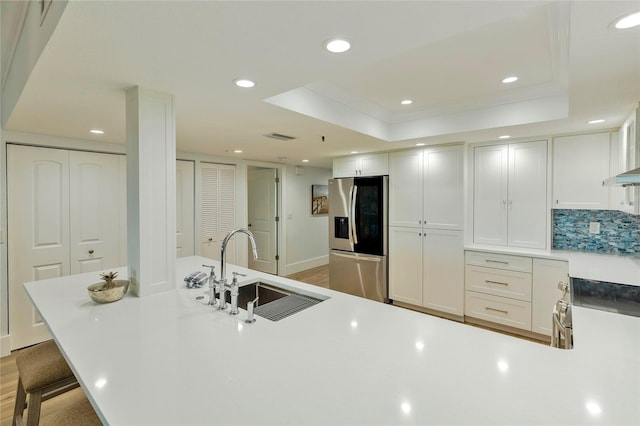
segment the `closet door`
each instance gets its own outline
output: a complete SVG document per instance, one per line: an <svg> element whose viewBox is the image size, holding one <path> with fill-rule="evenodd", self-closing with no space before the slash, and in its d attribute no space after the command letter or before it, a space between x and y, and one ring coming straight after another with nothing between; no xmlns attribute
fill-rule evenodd
<svg viewBox="0 0 640 426"><path fill-rule="evenodd" d="M123 156L56 149L8 145L8 203L9 315L11 348L15 349L34 344L51 338L27 296L23 284L27 282L86 272L91 272L122 266L121 245L126 207L123 195ZM95 282L100 281L96 273Z"/></svg>
<svg viewBox="0 0 640 426"><path fill-rule="evenodd" d="M200 246L200 255L209 258L219 260L222 242L225 236L236 227L235 218L236 214L235 199L235 166L210 163L201 163L200 172L200 234L199 238ZM235 240L232 240L227 247L226 261L232 263L236 262Z"/></svg>
<svg viewBox="0 0 640 426"><path fill-rule="evenodd" d="M87 152L70 151L70 194L69 198L70 206L69 212L70 230L71 274L91 272L122 266L120 262L120 241L121 211L127 208L121 204L120 169L120 159L118 155Z"/></svg>
<svg viewBox="0 0 640 426"><path fill-rule="evenodd" d="M50 339L49 333L25 292L23 284L32 281L63 276L70 274L69 205L69 151L63 150L7 145L8 218L9 328L12 350Z"/></svg>
<svg viewBox="0 0 640 426"><path fill-rule="evenodd" d="M193 256L194 252L194 161L189 161L177 160L176 179L176 253L177 257Z"/></svg>

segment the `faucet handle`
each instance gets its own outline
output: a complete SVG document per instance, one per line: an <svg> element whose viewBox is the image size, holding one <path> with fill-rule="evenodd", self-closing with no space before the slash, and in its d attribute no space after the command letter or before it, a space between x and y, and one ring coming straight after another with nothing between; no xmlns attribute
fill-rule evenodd
<svg viewBox="0 0 640 426"><path fill-rule="evenodd" d="M254 317L254 307L257 302L259 298L260 297L256 297L254 300L247 303L247 319L244 321L247 323L252 323L256 321Z"/></svg>
<svg viewBox="0 0 640 426"><path fill-rule="evenodd" d="M235 283L237 284L237 278L238 276L245 277L248 275L236 272L232 272L233 276L232 284Z"/></svg>

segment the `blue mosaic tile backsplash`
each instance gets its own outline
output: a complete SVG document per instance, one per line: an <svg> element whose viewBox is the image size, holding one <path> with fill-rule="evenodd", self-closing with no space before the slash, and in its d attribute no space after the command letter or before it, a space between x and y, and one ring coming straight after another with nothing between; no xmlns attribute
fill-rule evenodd
<svg viewBox="0 0 640 426"><path fill-rule="evenodd" d="M613 254L621 254L640 255L640 216L633 215L613 210L575 210L553 209L553 248L575 250ZM589 234L589 222L600 222L600 234Z"/></svg>

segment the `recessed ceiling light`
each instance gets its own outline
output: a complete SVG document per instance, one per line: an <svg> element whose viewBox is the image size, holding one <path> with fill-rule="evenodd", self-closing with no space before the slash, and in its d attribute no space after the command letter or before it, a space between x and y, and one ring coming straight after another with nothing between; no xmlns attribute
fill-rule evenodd
<svg viewBox="0 0 640 426"><path fill-rule="evenodd" d="M640 26L640 11L637 11L630 14L624 16L620 18L615 21L614 26L617 29L626 29L635 27Z"/></svg>
<svg viewBox="0 0 640 426"><path fill-rule="evenodd" d="M602 123L606 120L602 119L593 119L595 120L591 120L586 123L590 124L597 124Z"/></svg>
<svg viewBox="0 0 640 426"><path fill-rule="evenodd" d="M244 88L250 88L255 86L255 84L253 81L245 79L235 79L234 82L236 86Z"/></svg>
<svg viewBox="0 0 640 426"><path fill-rule="evenodd" d="M307 159L303 159L302 161L303 163L307 163L310 161Z"/></svg>
<svg viewBox="0 0 640 426"><path fill-rule="evenodd" d="M334 39L329 41L324 45L329 52L334 53L343 53L349 50L351 46L349 42L345 40L341 39Z"/></svg>
<svg viewBox="0 0 640 426"><path fill-rule="evenodd" d="M516 76L511 76L504 78L502 81L502 83L512 83L518 80L518 77Z"/></svg>
<svg viewBox="0 0 640 426"><path fill-rule="evenodd" d="M425 146L425 143L417 143L414 145L419 146Z"/></svg>
<svg viewBox="0 0 640 426"><path fill-rule="evenodd" d="M104 134L104 131L99 129L90 129L89 132L93 134Z"/></svg>
<svg viewBox="0 0 640 426"><path fill-rule="evenodd" d="M357 154L360 152L358 151L352 151L349 153L353 154Z"/></svg>
<svg viewBox="0 0 640 426"><path fill-rule="evenodd" d="M511 137L510 135L503 135L499 136L499 139L507 139Z"/></svg>
<svg viewBox="0 0 640 426"><path fill-rule="evenodd" d="M403 105L409 105L413 103L413 101L409 99L404 99L406 100L402 100L401 103Z"/></svg>
<svg viewBox="0 0 640 426"><path fill-rule="evenodd" d="M243 151L238 149L234 150L234 153L243 153Z"/></svg>

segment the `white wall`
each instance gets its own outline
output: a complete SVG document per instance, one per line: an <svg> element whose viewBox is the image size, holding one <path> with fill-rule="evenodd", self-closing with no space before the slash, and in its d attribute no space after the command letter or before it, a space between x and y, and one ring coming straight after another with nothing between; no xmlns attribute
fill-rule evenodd
<svg viewBox="0 0 640 426"><path fill-rule="evenodd" d="M296 174L296 166L287 165L286 169L284 189L284 219L286 223L286 274L290 274L314 267L328 264L328 215L316 216L311 216L311 187L315 184L327 185L328 181L332 176L332 169L305 167L297 167L301 174Z"/></svg>

